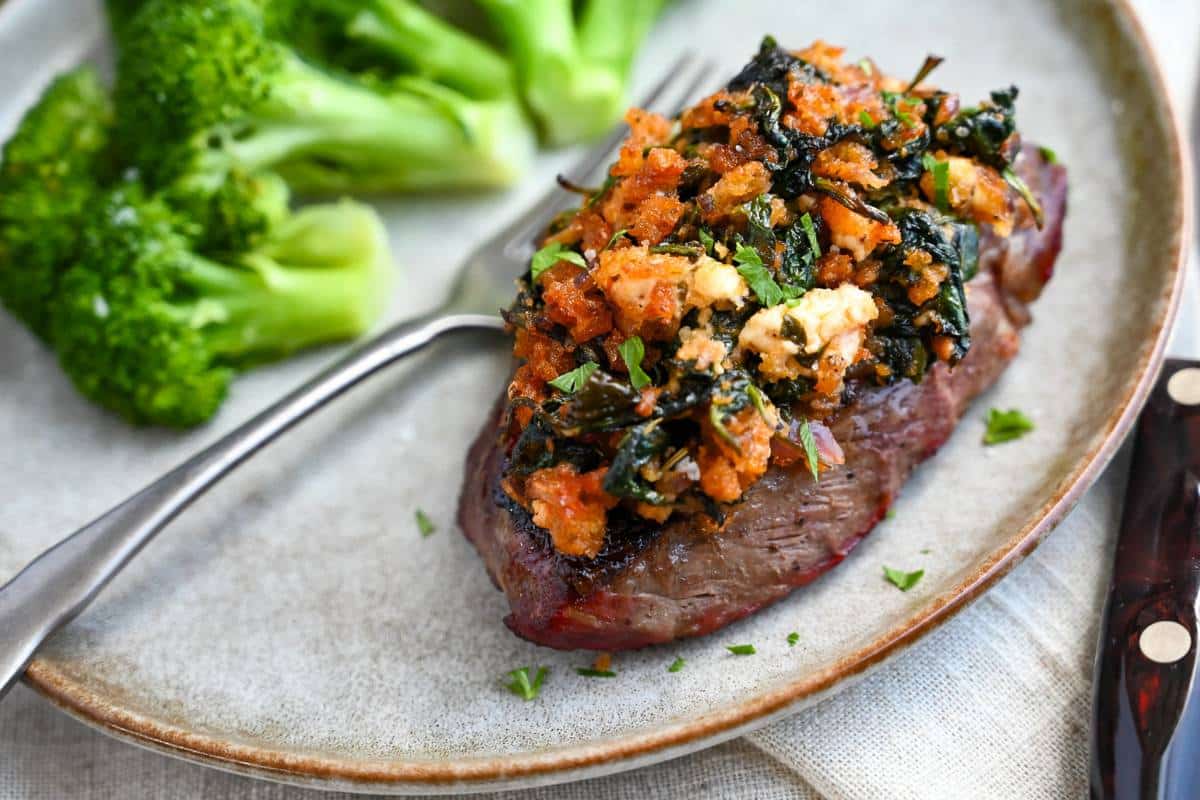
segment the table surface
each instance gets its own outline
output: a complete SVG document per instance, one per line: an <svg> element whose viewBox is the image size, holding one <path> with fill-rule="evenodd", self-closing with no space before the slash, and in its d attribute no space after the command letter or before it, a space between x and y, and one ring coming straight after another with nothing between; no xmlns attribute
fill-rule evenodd
<svg viewBox="0 0 1200 800"><path fill-rule="evenodd" d="M805 798L943 797L969 786L972 797L1081 797L1086 791L1086 742L1092 650L1107 568L1094 554L1107 552L1118 513L1124 461L1120 459L1042 548L979 602L901 658L830 701L758 733L670 763L571 786L502 795L542 798L667 798L722 797ZM35 800L70 797L85 800L137 797L280 800L323 797L347 797L259 782L184 763L114 741L62 715L22 686L0 705L0 800ZM1132 0L1153 40L1183 119L1190 124L1200 109L1196 101L1200 63L1200 5L1189 0ZM1200 354L1200 306L1195 276L1191 274L1175 342L1175 352Z"/></svg>

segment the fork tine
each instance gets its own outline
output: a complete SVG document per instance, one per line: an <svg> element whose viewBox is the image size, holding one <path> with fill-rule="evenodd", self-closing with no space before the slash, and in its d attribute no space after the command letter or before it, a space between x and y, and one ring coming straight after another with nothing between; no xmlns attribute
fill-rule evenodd
<svg viewBox="0 0 1200 800"><path fill-rule="evenodd" d="M701 87L707 84L716 70L716 63L710 59L705 59L699 66L695 75L682 90L668 107L671 109L667 116L672 117L683 112Z"/></svg>
<svg viewBox="0 0 1200 800"><path fill-rule="evenodd" d="M716 66L710 59L699 63L691 53L683 53L671 66L663 78L640 99L639 106L653 111L656 107L669 116L678 112L692 95L711 75ZM556 184L530 206L528 210L496 238L505 240L507 246L515 246L522 249L527 248L538 231L543 228L568 195L567 191ZM592 148L564 173L571 181L583 181L608 160L629 132L628 126L622 121L599 143ZM667 102L662 102L664 94L682 81L685 86Z"/></svg>

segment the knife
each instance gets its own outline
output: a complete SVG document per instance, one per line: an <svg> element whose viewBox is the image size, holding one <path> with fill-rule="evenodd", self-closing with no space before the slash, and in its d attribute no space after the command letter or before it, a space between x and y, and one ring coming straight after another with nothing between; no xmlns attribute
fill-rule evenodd
<svg viewBox="0 0 1200 800"><path fill-rule="evenodd" d="M1198 598L1200 594L1200 360L1168 359L1136 426L1129 482L1097 653L1092 720L1091 798L1098 800L1188 800L1200 797L1200 671L1198 667Z"/></svg>

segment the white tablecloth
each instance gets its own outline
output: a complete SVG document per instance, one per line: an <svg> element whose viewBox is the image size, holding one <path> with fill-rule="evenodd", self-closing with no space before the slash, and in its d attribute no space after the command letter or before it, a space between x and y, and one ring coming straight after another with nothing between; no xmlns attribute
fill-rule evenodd
<svg viewBox="0 0 1200 800"><path fill-rule="evenodd" d="M674 762L598 780L501 797L560 798L585 800L692 800L697 797L778 798L950 798L1046 800L1085 796L1092 655L1125 472L1120 458L1070 516L1034 554L972 607L864 681L822 704L747 737ZM0 800L171 798L282 800L319 796L314 792L250 780L187 764L110 740L57 712L22 686L0 705ZM1200 5L1193 0L1134 0L1160 55L1180 109L1192 119L1200 55ZM1192 281L1177 336L1200 356L1196 282Z"/></svg>

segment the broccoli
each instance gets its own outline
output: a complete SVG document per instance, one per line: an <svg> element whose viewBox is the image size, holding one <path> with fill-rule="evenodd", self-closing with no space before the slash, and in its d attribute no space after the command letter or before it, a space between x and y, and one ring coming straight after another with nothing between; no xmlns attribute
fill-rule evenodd
<svg viewBox="0 0 1200 800"><path fill-rule="evenodd" d="M491 47L447 23L412 0L264 0L269 29L308 58L355 73L412 74L444 85L476 100L514 99L516 95L515 77L508 61Z"/></svg>
<svg viewBox="0 0 1200 800"><path fill-rule="evenodd" d="M380 316L391 278L386 235L372 209L349 201L305 208L280 221L260 246L223 262L206 258L192 249L197 227L157 196L150 195L136 183L126 182L96 198L82 233L81 258L61 276L52 322L52 338L63 367L84 396L132 421L183 427L202 423L215 413L236 370L316 344L352 337L366 330Z"/></svg>
<svg viewBox="0 0 1200 800"><path fill-rule="evenodd" d="M6 143L0 163L0 301L38 336L47 339L49 323L48 302L55 290L60 272L74 259L78 246L78 233L87 203L114 167L108 155L112 114L110 100L94 71L85 67L58 77L20 123L14 136Z"/></svg>
<svg viewBox="0 0 1200 800"><path fill-rule="evenodd" d="M510 97L478 100L419 74L356 74L314 63L277 36L272 21L279 13L263 0L147 0L125 26L120 48L116 94L118 140L130 162L143 169L152 187L165 189L169 198L193 197L192 212L223 190L227 196L220 202L230 208L264 169L277 171L295 191L318 193L371 192L427 188L506 185L518 176L532 154L533 140L518 103ZM238 226L257 232L253 221Z"/></svg>
<svg viewBox="0 0 1200 800"><path fill-rule="evenodd" d="M128 24L146 0L105 0L105 10L113 36L118 41L122 39Z"/></svg>
<svg viewBox="0 0 1200 800"><path fill-rule="evenodd" d="M637 48L648 33L666 0L585 0L577 22L573 0L478 0L507 44L527 104L539 122L546 139L553 144L564 144L586 139L604 132L625 110L628 78Z"/></svg>

